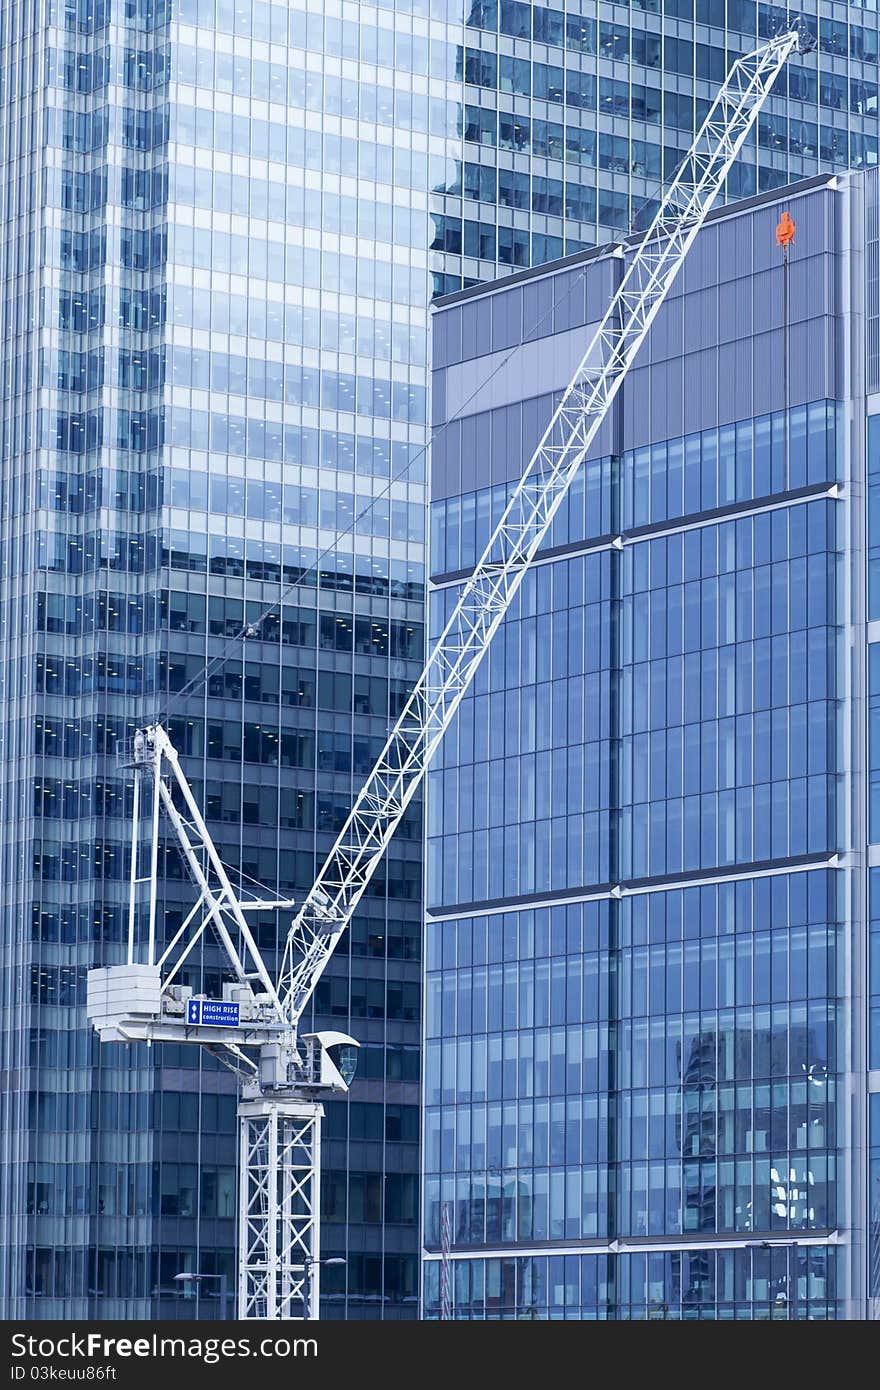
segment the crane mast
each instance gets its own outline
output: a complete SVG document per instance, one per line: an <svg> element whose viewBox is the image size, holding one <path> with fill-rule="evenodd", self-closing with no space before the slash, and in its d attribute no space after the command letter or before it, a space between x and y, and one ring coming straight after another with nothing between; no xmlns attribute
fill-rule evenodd
<svg viewBox="0 0 880 1390"><path fill-rule="evenodd" d="M796 52L808 54L816 42L801 20L784 31L735 61L643 238L613 249L622 266L621 281L474 570L464 582L447 623L310 891L292 919L277 984L269 976L250 924L252 912L294 910L292 901L263 899L236 891L207 829L168 734L159 722L143 728L119 759L135 773L129 931L126 962L88 972L87 1013L103 1041L176 1041L205 1045L241 1079L238 1316L243 1319L317 1317L321 1097L346 1091L353 1072L354 1040L341 1033L299 1035L299 1024L315 988L479 667L673 282L786 61ZM156 927L159 811L163 808L198 891L196 904L169 938ZM184 980L184 965L209 928L225 953L233 977L219 1001L196 996ZM140 844L144 806L150 837L149 872L140 873ZM148 884L146 914L139 900Z"/></svg>

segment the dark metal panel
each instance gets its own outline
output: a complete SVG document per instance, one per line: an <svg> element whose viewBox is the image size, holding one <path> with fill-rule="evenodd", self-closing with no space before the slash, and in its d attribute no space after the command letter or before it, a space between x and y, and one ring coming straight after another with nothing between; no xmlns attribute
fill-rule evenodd
<svg viewBox="0 0 880 1390"><path fill-rule="evenodd" d="M479 301L473 301L463 305L461 309L462 318L461 361L468 361L474 358L478 353L477 344L477 318Z"/></svg>
<svg viewBox="0 0 880 1390"><path fill-rule="evenodd" d="M436 370L432 371L431 392L431 424L435 428L443 423L445 419L446 405L446 375L445 370Z"/></svg>
<svg viewBox="0 0 880 1390"><path fill-rule="evenodd" d="M475 349L478 356L484 355L492 351L492 320L490 301L478 299L474 301L476 310L475 339Z"/></svg>
<svg viewBox="0 0 880 1390"><path fill-rule="evenodd" d="M517 287L508 291L491 297L492 333L492 350L496 351L510 348L521 341L522 299L522 291Z"/></svg>
<svg viewBox="0 0 880 1390"><path fill-rule="evenodd" d="M473 488L479 489L489 485L491 478L491 449L492 427L492 412L485 411L474 417L474 435Z"/></svg>

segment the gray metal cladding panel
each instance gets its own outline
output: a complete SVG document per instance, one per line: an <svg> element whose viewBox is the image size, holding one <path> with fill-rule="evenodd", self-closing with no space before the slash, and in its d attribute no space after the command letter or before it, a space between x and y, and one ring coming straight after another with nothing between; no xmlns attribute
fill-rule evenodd
<svg viewBox="0 0 880 1390"><path fill-rule="evenodd" d="M869 393L880 391L880 176L876 170L871 170L865 177L865 312L866 334L866 388Z"/></svg>
<svg viewBox="0 0 880 1390"><path fill-rule="evenodd" d="M445 370L437 369L435 361L435 369L432 373L431 380L431 425L436 427L442 424L446 417L445 388Z"/></svg>
<svg viewBox="0 0 880 1390"><path fill-rule="evenodd" d="M583 326L588 320L586 316L586 277L580 269L566 272L554 277L554 332L565 331Z"/></svg>
<svg viewBox="0 0 880 1390"><path fill-rule="evenodd" d="M436 499L458 494L461 490L461 426L459 421L451 421L433 439L430 452L430 495Z"/></svg>
<svg viewBox="0 0 880 1390"><path fill-rule="evenodd" d="M458 328L460 344L460 318L455 317L454 310L435 311L430 317L430 352L431 362L434 369L442 369L448 365L453 351L454 329Z"/></svg>
<svg viewBox="0 0 880 1390"><path fill-rule="evenodd" d="M703 228L684 263L672 292L675 295L687 295L703 289L716 288L718 281L718 263L717 226L710 224Z"/></svg>
<svg viewBox="0 0 880 1390"><path fill-rule="evenodd" d="M753 310L750 278L740 278L733 281L720 282L718 292L718 341L730 341L750 337L753 332Z"/></svg>
<svg viewBox="0 0 880 1390"><path fill-rule="evenodd" d="M684 336L684 300L677 298L666 302L661 307L654 321L647 341L643 349L652 363L680 357L682 351Z"/></svg>
<svg viewBox="0 0 880 1390"><path fill-rule="evenodd" d="M491 318L491 337L492 351L506 350L520 343L522 338L522 292L518 288L510 291L491 296L489 302Z"/></svg>
<svg viewBox="0 0 880 1390"><path fill-rule="evenodd" d="M523 342L531 342L559 331L554 322L554 291L553 278L543 278L523 286Z"/></svg>
<svg viewBox="0 0 880 1390"><path fill-rule="evenodd" d="M590 455L596 457L784 408L782 262L774 231L782 210L790 210L798 228L790 260L788 357L790 405L840 396L836 207L834 190L818 189L791 201L785 199L709 225L702 230L618 397L619 407L603 426ZM561 388L581 327L595 324L606 308L623 268L620 259L610 257L503 289L435 315L435 335L443 318L451 323L439 333L439 360L472 361L476 347L501 355L521 341L536 341L535 322L561 336L555 354L544 330L539 332L546 382L527 372L519 390ZM495 377L486 404L495 396L486 458L481 457L485 434L469 459L457 465L450 443L434 454L431 495L438 498L472 486L489 471L493 484L519 477L549 416L551 398L545 394L519 408L516 398ZM437 380L445 405L454 410L470 368L453 368L458 385Z"/></svg>
<svg viewBox="0 0 880 1390"><path fill-rule="evenodd" d="M690 352L712 347L717 343L719 336L719 324L718 291L716 285L709 288L697 290L683 298L683 338L686 351Z"/></svg>
<svg viewBox="0 0 880 1390"><path fill-rule="evenodd" d="M493 287L491 294L435 311L432 316L433 366L438 368L472 360L477 357L578 327L602 317L613 294L621 264L620 259L609 257L504 288Z"/></svg>
<svg viewBox="0 0 880 1390"><path fill-rule="evenodd" d="M718 423L726 423L751 417L753 413L752 382L751 341L738 340L733 342L719 344L717 355L718 385ZM712 421L702 428L717 422Z"/></svg>
<svg viewBox="0 0 880 1390"><path fill-rule="evenodd" d="M753 341L754 399L754 407L756 415L766 414L776 408L776 401L781 395L781 385L779 365L779 343L778 334L774 332L757 334Z"/></svg>

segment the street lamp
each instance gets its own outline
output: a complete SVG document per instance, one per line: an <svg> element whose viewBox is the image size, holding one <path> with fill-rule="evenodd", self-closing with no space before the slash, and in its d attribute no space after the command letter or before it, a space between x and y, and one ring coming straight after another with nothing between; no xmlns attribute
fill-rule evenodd
<svg viewBox="0 0 880 1390"><path fill-rule="evenodd" d="M330 1257L323 1259L315 1259L310 1256L306 1256L304 1262L303 1293L303 1320L310 1320L312 1273L313 1267L346 1266L347 1260L343 1257ZM317 1308L314 1315L317 1319Z"/></svg>
<svg viewBox="0 0 880 1390"><path fill-rule="evenodd" d="M196 1284L196 1293L198 1297L198 1285L206 1280L219 1280L219 1293L221 1304L221 1314L222 1320L228 1320L228 1282L226 1273L214 1274L204 1274L192 1272L182 1272L173 1276L176 1282L184 1282Z"/></svg>

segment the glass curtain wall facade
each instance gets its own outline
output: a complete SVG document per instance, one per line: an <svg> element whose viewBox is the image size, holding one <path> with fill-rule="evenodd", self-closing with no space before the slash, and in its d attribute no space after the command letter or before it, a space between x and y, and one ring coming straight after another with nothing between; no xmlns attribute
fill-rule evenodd
<svg viewBox="0 0 880 1390"><path fill-rule="evenodd" d="M782 13L743 1L563 7L419 0L372 6L343 0L21 0L0 9L3 260L2 381L2 820L4 855L3 1181L0 1220L6 1259L0 1306L11 1316L174 1316L194 1311L172 1276L190 1269L214 1277L195 1287L201 1314L222 1313L221 1278L233 1275L235 1164L234 1097L226 1075L190 1052L99 1049L81 1013L85 970L120 958L131 784L115 763L116 746L142 718L165 712L225 859L274 891L301 893L421 662L427 309L431 296L593 244L624 228L677 156L729 58L779 22ZM349 1260L322 1281L328 1309L338 1315L410 1316L416 1309L421 827L415 814L317 998L318 1015L363 1041L356 1093L327 1112L324 1248ZM735 182L740 193L824 166L876 161L876 14L838 5L786 120L779 100ZM173 928L191 894L173 846L162 862L164 909ZM193 979L210 993L220 985L220 960L208 950ZM266 923L261 942L271 961L282 924Z"/></svg>
<svg viewBox="0 0 880 1390"><path fill-rule="evenodd" d="M424 1316L440 1317L447 1282L453 1318L833 1318L864 1315L868 1266L879 1268L862 1153L867 1122L866 897L865 812L869 779L863 752L868 686L861 493L865 464L865 343L849 317L878 296L860 261L876 174L830 186L820 179L756 198L706 224L444 743L427 790L423 1226ZM435 441L432 449L431 630L439 630L611 294L621 262L597 254L441 300L433 321ZM789 326L782 319L782 265L773 230L784 208L795 219Z"/></svg>

